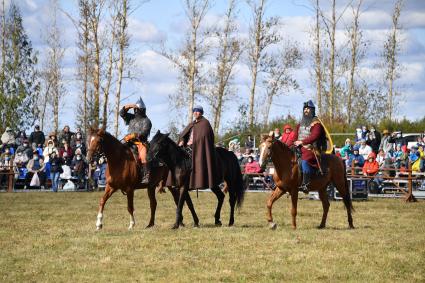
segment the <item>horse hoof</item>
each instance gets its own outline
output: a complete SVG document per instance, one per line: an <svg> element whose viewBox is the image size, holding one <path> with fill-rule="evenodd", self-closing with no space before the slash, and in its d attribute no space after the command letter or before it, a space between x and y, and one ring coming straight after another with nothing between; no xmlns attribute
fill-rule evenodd
<svg viewBox="0 0 425 283"><path fill-rule="evenodd" d="M325 227L325 225L320 225L316 228L319 229L324 229Z"/></svg>
<svg viewBox="0 0 425 283"><path fill-rule="evenodd" d="M174 224L171 229L174 230L178 229L179 227L179 225L178 224Z"/></svg>
<svg viewBox="0 0 425 283"><path fill-rule="evenodd" d="M269 228L272 230L276 230L277 226L277 224L273 222L272 222L269 224Z"/></svg>
<svg viewBox="0 0 425 283"><path fill-rule="evenodd" d="M349 229L355 229L355 228L352 224L351 226L350 224Z"/></svg>
<svg viewBox="0 0 425 283"><path fill-rule="evenodd" d="M193 226L195 228L200 228L200 227L199 223L194 223Z"/></svg>
<svg viewBox="0 0 425 283"><path fill-rule="evenodd" d="M96 231L98 231L102 230L103 226L102 228L103 225L98 226L96 227Z"/></svg>
<svg viewBox="0 0 425 283"><path fill-rule="evenodd" d="M220 227L222 226L222 222L220 220L216 220L215 222L215 226Z"/></svg>

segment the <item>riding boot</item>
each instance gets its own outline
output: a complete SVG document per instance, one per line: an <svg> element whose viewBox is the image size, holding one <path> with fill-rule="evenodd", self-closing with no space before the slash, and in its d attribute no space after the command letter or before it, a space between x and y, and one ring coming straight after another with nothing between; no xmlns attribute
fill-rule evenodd
<svg viewBox="0 0 425 283"><path fill-rule="evenodd" d="M144 163L143 165L142 163L143 173L142 183L145 184L149 183L150 173L150 172L149 168L148 163Z"/></svg>
<svg viewBox="0 0 425 283"><path fill-rule="evenodd" d="M300 187L299 186L299 190L301 190L306 194L310 193L309 192L308 185L309 187L311 177L310 173L308 173L304 172L303 175L303 181Z"/></svg>

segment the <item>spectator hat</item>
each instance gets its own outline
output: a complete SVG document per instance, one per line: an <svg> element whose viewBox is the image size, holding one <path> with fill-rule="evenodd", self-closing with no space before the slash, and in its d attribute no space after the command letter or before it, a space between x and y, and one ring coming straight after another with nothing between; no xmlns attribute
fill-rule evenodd
<svg viewBox="0 0 425 283"><path fill-rule="evenodd" d="M202 114L204 113L203 107L199 105L198 105L193 108L193 112L198 112Z"/></svg>
<svg viewBox="0 0 425 283"><path fill-rule="evenodd" d="M383 134L390 134L388 130L386 128L384 131L383 129Z"/></svg>
<svg viewBox="0 0 425 283"><path fill-rule="evenodd" d="M353 151L359 151L359 145L357 144L353 147Z"/></svg>

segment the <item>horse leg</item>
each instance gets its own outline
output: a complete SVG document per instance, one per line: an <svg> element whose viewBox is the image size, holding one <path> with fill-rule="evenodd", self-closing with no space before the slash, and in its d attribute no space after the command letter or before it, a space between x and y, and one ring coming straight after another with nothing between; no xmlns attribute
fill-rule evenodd
<svg viewBox="0 0 425 283"><path fill-rule="evenodd" d="M134 190L129 190L131 191L127 192L127 198L128 206L127 204L128 211L130 215L130 223L128 229L128 230L132 230L136 223L135 224L134 211Z"/></svg>
<svg viewBox="0 0 425 283"><path fill-rule="evenodd" d="M292 223L292 227L295 231L296 227L296 221L297 211L298 193L298 188L296 188L291 190L291 205L292 203L291 211Z"/></svg>
<svg viewBox="0 0 425 283"><path fill-rule="evenodd" d="M221 210L224 200L225 196L218 186L216 186L212 188L212 190L216 196L218 201L215 214L214 216L215 218L215 225L218 226L222 226L222 224L220 218L221 214Z"/></svg>
<svg viewBox="0 0 425 283"><path fill-rule="evenodd" d="M284 193L284 190L279 187L276 187L276 188L272 193L268 199L267 202L267 220L271 229L273 229L273 230L277 228L277 224L273 222L272 211L272 207L274 202L280 198Z"/></svg>
<svg viewBox="0 0 425 283"><path fill-rule="evenodd" d="M178 204L176 210L176 219L175 223L172 228L173 229L178 229L182 220L182 210L188 190L187 186L185 185L179 189L179 197Z"/></svg>
<svg viewBox="0 0 425 283"><path fill-rule="evenodd" d="M236 197L234 192L230 192L229 195L230 213L229 226L233 226L234 222L234 213L236 202Z"/></svg>
<svg viewBox="0 0 425 283"><path fill-rule="evenodd" d="M155 187L151 186L148 186L148 195L150 203L150 206L151 212L149 224L146 227L146 228L150 228L154 226L157 203L155 192Z"/></svg>
<svg viewBox="0 0 425 283"><path fill-rule="evenodd" d="M186 203L192 215L194 222L194 227L199 227L199 219L195 211L192 200L191 199L190 194L187 192L185 197ZM182 222L183 220L183 216L182 216L180 225L184 226Z"/></svg>
<svg viewBox="0 0 425 283"><path fill-rule="evenodd" d="M347 215L349 227L350 229L354 229L352 214L353 209L352 202L348 185L348 182L345 180L337 180L339 181L334 181L334 184L337 189L342 197L345 206L347 211Z"/></svg>
<svg viewBox="0 0 425 283"><path fill-rule="evenodd" d="M329 209L330 205L326 191L326 187L319 189L319 197L322 203L323 211L322 219L320 224L317 228L322 229L326 227L327 214L328 214Z"/></svg>
<svg viewBox="0 0 425 283"><path fill-rule="evenodd" d="M115 191L109 184L107 184L105 190L104 194L101 198L100 200L98 213L97 217L96 226L97 230L101 230L103 226L103 213L104 207L107 201Z"/></svg>

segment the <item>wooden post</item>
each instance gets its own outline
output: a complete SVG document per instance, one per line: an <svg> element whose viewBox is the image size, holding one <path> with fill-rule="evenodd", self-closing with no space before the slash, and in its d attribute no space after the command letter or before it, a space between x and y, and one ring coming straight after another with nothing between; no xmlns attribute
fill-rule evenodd
<svg viewBox="0 0 425 283"><path fill-rule="evenodd" d="M412 171L412 165L410 161L408 163L408 191L406 195L405 196L405 201L408 202L414 202L418 201L416 199L413 195L413 188Z"/></svg>

